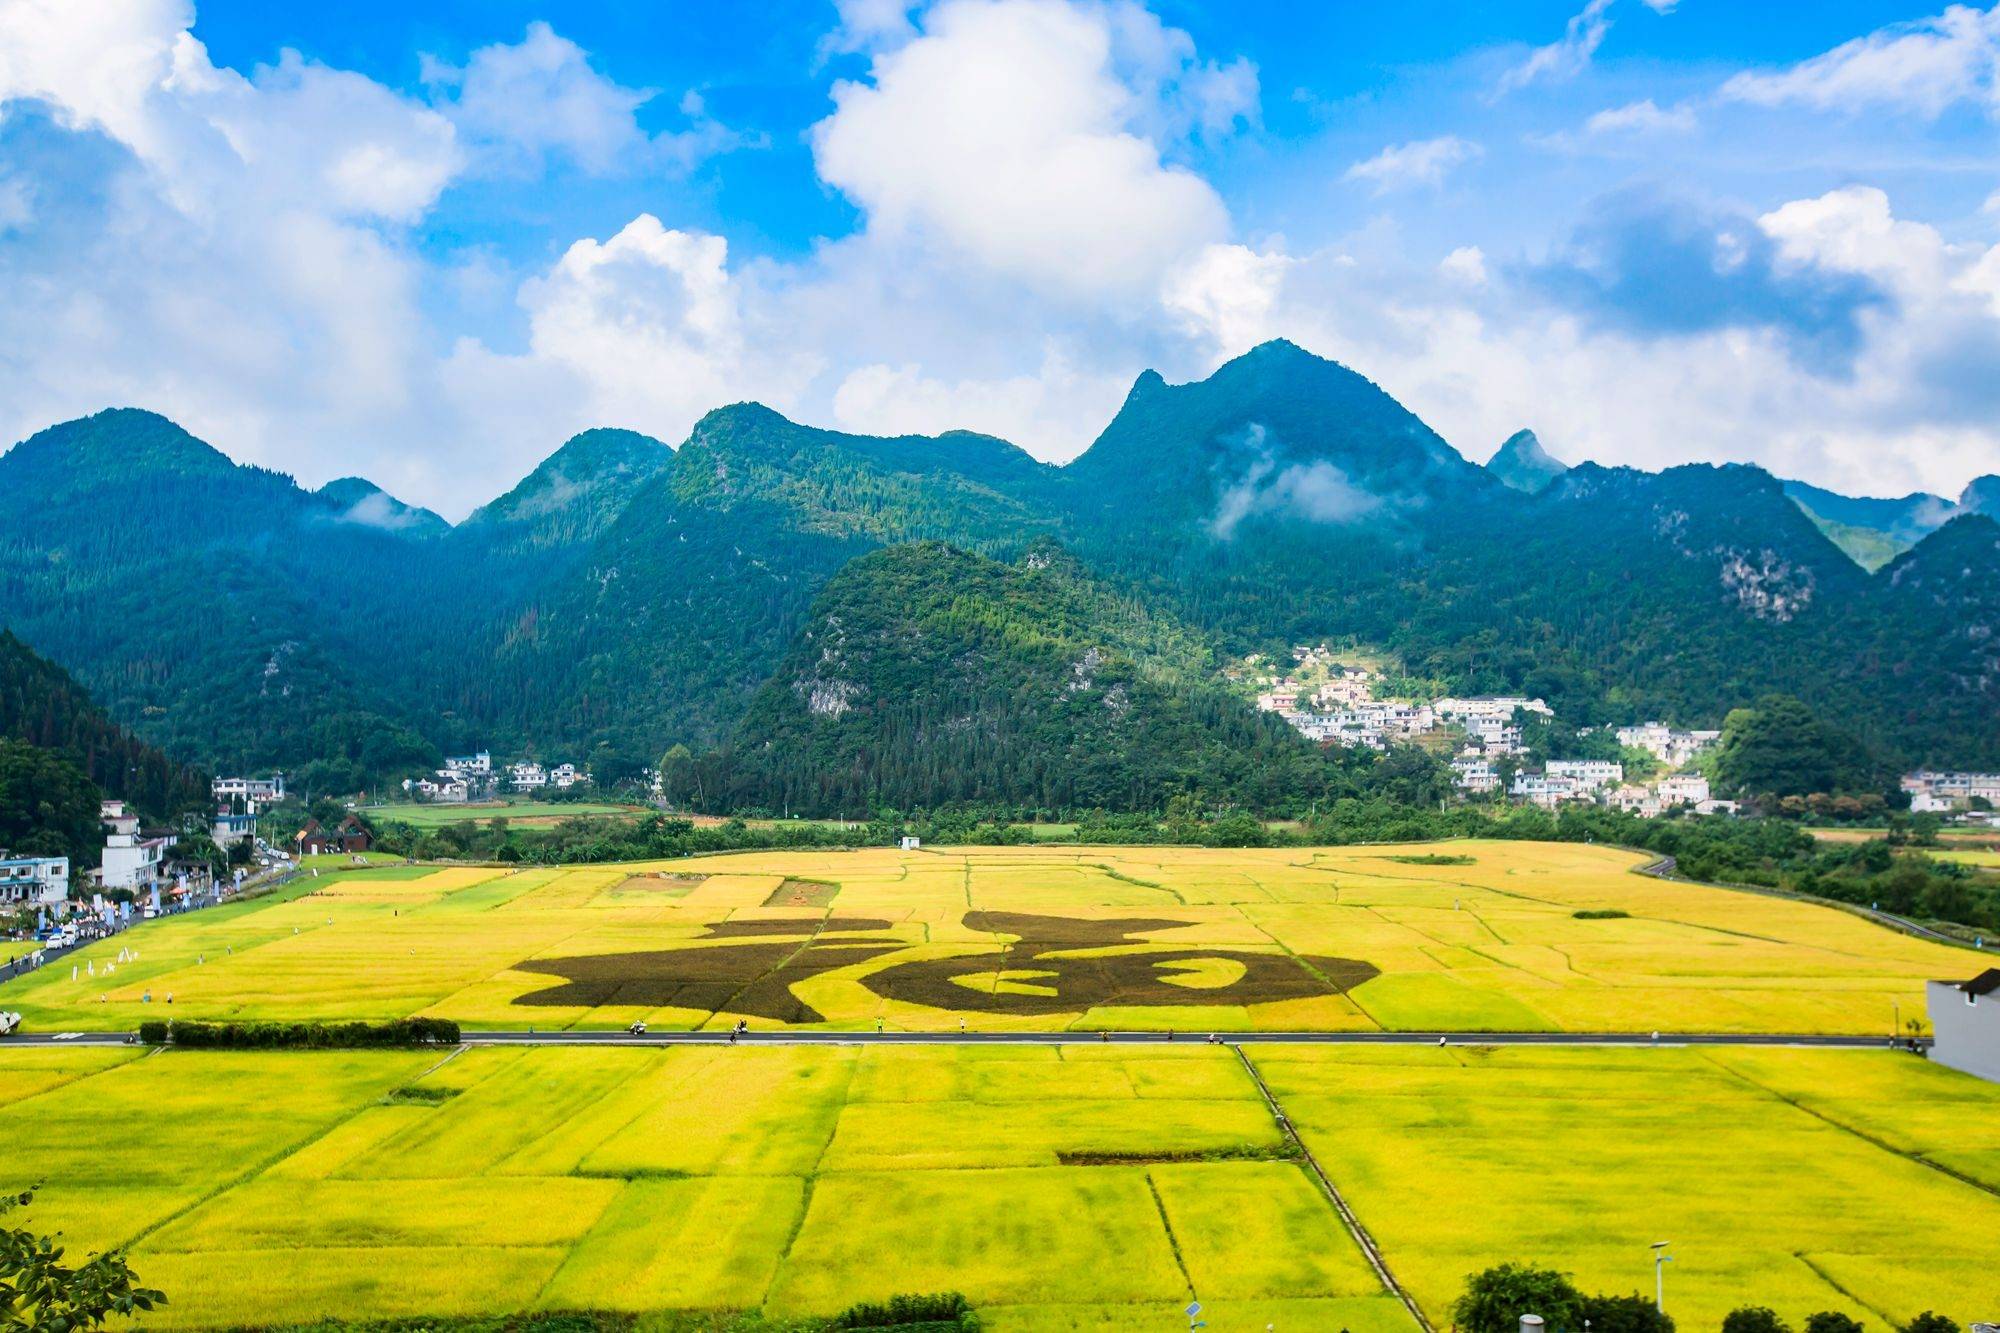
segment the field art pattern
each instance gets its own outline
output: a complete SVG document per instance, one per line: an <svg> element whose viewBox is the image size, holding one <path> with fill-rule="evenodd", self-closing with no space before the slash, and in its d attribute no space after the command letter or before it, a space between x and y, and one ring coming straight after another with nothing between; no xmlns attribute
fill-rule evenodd
<svg viewBox="0 0 2000 1333"><path fill-rule="evenodd" d="M1212 1328L1413 1331L1283 1134L1235 1050L1203 1044L1134 1048L1074 1046L475 1048L453 1053L248 1053L0 1048L0 1144L33 1146L0 1158L0 1184L30 1170L48 1182L32 1217L81 1251L125 1243L142 1277L171 1295L148 1326L183 1328L560 1309L757 1310L784 1319L908 1291L963 1290L995 1330L1159 1329L1198 1296ZM1669 1306L1684 1329L1711 1328L1738 1303L1770 1304L1796 1325L1815 1309L1845 1309L1881 1328L1931 1307L1968 1321L1999 1305L2000 1089L1891 1051L1253 1047L1245 1050L1404 1285L1439 1327L1466 1273L1505 1259L1544 1261L1606 1292L1650 1288L1649 1241L1674 1241ZM160 1125L152 1135L103 1135L105 1124Z"/></svg>
<svg viewBox="0 0 2000 1333"><path fill-rule="evenodd" d="M730 855L652 864L535 869L392 867L321 873L269 898L150 924L0 989L0 1002L42 1027L129 1028L146 1018L384 1018L426 1014L490 1029L620 1027L638 1019L660 1028L802 1025L915 1029L1445 1030L1888 1033L1896 1004L1919 1014L1924 979L1969 975L1977 960L1962 951L1905 937L1833 908L1636 875L1642 858L1615 850L1550 844L1469 842L1425 847L1239 851L1041 847Z"/></svg>

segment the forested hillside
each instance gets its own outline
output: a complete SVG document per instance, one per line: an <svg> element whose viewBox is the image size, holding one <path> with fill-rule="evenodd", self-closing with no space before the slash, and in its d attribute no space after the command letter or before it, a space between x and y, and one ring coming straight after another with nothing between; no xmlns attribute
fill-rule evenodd
<svg viewBox="0 0 2000 1333"><path fill-rule="evenodd" d="M1841 551L1781 483L1753 467L1685 467L1658 474L1556 463L1524 434L1488 470L1471 463L1368 379L1281 341L1254 350L1193 385L1142 375L1098 442L1067 467L1044 465L1010 443L969 433L883 439L812 429L752 403L712 411L677 450L629 430L589 430L456 528L352 478L309 493L282 475L236 465L159 416L121 409L49 429L0 456L0 617L31 645L73 670L116 718L182 757L218 767L285 765L314 790L346 790L399 777L465 745L579 760L612 777L651 762L670 745L741 757L754 723L794 748L759 778L808 803L925 786L887 755L808 783L774 697L822 597L893 586L896 564L858 567L855 585L832 582L859 556L908 543L947 542L957 554L924 559L975 580L1008 617L1054 587L1016 562L1056 541L1079 587L1175 629L1208 663L1327 638L1382 650L1460 690L1541 694L1573 725L1650 717L1708 727L1775 690L1797 696L1891 763L2000 764L2000 677L1987 661L2000 559L1972 517L1929 533L1872 577ZM980 651L959 695L912 697L912 728L979 698L978 674L1026 681L1022 661ZM1214 681L1137 675L1166 702ZM1887 524L1909 518L1911 503L1838 510ZM904 599L884 613L931 625L939 612ZM868 649L871 670L890 670L894 636ZM1102 634L1051 621L1064 647Z"/></svg>

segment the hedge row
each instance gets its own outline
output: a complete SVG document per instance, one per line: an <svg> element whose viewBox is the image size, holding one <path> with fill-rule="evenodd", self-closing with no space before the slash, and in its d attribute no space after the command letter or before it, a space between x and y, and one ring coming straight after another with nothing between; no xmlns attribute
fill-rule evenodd
<svg viewBox="0 0 2000 1333"><path fill-rule="evenodd" d="M147 1044L199 1048L269 1049L282 1048L318 1049L456 1045L462 1037L457 1022L431 1018L412 1018L377 1023L255 1022L146 1021L139 1026L139 1039Z"/></svg>
<svg viewBox="0 0 2000 1333"><path fill-rule="evenodd" d="M978 1329L980 1324L971 1304L963 1295L955 1293L920 1295L896 1295L884 1304L863 1303L851 1307L829 1322L828 1328L842 1330L899 1329L909 1333L914 1330Z"/></svg>

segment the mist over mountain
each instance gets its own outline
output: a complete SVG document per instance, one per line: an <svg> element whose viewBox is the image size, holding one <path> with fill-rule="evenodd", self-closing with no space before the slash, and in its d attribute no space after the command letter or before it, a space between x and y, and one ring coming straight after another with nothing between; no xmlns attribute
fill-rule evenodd
<svg viewBox="0 0 2000 1333"><path fill-rule="evenodd" d="M183 758L214 766L287 765L336 788L391 779L461 745L576 757L614 775L654 761L667 746L774 757L737 768L736 800L940 796L920 775L919 750L1027 717L1035 742L990 769L995 791L1044 790L1020 774L1063 767L1103 738L1052 694L1051 656L1097 651L1118 663L1145 734L1180 737L1199 760L1150 766L1147 784L1213 786L1272 739L1225 709L1186 732L1227 658L1328 639L1372 647L1460 690L1540 694L1577 724L1659 718L1701 726L1776 688L1798 694L1898 762L2000 763L2000 673L1982 669L2000 557L1976 514L1925 528L1938 497L1856 501L1740 466L1639 471L1559 463L1522 431L1481 468L1361 374L1275 341L1182 386L1147 372L1087 452L1058 468L988 435L878 438L817 429L752 403L712 410L677 448L629 430L588 430L455 528L355 477L307 492L279 473L237 465L159 416L126 408L49 428L0 457L0 622L76 674L119 720ZM866 680L904 680L913 661L962 677L909 689L904 714L873 698L880 738L795 707L806 653L846 606L848 653ZM950 598L963 580L1002 626L1035 627L1037 598L1048 604L1048 654L1024 653ZM1899 542L1871 576L1828 525ZM1160 634L1185 647L1169 680L1132 648ZM1065 580L1019 563L1032 551L1058 556ZM853 613L879 594L879 613L862 636Z"/></svg>

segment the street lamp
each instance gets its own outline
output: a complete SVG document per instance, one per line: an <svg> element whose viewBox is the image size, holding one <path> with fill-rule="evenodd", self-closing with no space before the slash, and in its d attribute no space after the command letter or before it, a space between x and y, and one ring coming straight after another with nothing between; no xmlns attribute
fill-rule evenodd
<svg viewBox="0 0 2000 1333"><path fill-rule="evenodd" d="M1667 1241L1653 1243L1651 1247L1654 1254L1656 1277L1656 1309L1664 1315L1663 1273L1665 1264L1673 1262L1673 1256L1665 1252L1671 1242Z"/></svg>

